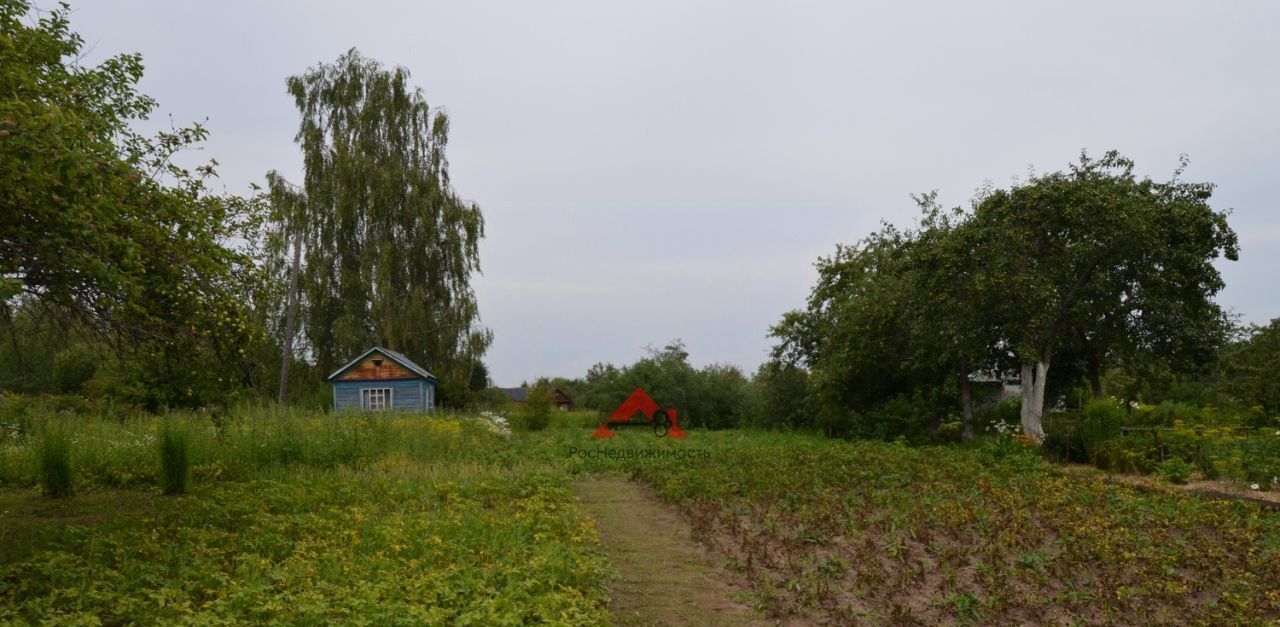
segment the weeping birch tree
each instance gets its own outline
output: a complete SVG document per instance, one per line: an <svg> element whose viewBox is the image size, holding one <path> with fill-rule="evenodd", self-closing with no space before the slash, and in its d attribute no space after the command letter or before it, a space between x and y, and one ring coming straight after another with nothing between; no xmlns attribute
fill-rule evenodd
<svg viewBox="0 0 1280 627"><path fill-rule="evenodd" d="M469 367L486 351L492 336L479 326L479 312L470 280L480 270L478 248L485 226L479 206L461 199L450 184L446 151L450 119L443 110L430 108L422 91L409 84L410 73L404 68L389 69L351 49L334 63L319 65L286 81L301 116L296 140L304 156L300 322L310 356L325 373L374 344L398 350L432 370L449 388L452 383L464 389Z"/></svg>
<svg viewBox="0 0 1280 627"><path fill-rule="evenodd" d="M278 391L278 402L282 404L286 402L291 364L295 357L294 347L297 329L297 315L299 296L299 280L301 273L301 256L303 237L306 231L306 202L305 195L276 171L267 173L267 196L270 205L272 226L278 227L273 231L269 229L266 244L270 252L264 268L267 276L277 278L277 283L286 286L287 292L279 301L283 308L284 325L279 339L281 347L281 364Z"/></svg>

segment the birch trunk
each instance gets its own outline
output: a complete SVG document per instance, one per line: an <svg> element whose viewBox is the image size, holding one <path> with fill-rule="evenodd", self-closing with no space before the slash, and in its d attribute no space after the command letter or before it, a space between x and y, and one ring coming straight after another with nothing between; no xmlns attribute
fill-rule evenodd
<svg viewBox="0 0 1280 627"><path fill-rule="evenodd" d="M296 230L293 245L293 265L291 270L290 285L287 308L285 334L282 350L282 363L278 397L278 402L283 405L286 400L288 380L295 332L300 260L303 230L300 225Z"/></svg>
<svg viewBox="0 0 1280 627"><path fill-rule="evenodd" d="M1042 442L1045 436L1042 424L1042 418L1046 383L1049 364L1047 360L1041 360L1034 364L1024 363L1021 370L1022 388L1022 399L1021 418L1024 435Z"/></svg>
<svg viewBox="0 0 1280 627"><path fill-rule="evenodd" d="M1048 361L1041 361L1036 363L1036 377L1033 404L1033 410L1032 414L1033 422L1033 432L1028 434L1039 441L1043 440L1045 435L1041 422L1044 406L1045 392L1047 385L1047 374L1049 367Z"/></svg>

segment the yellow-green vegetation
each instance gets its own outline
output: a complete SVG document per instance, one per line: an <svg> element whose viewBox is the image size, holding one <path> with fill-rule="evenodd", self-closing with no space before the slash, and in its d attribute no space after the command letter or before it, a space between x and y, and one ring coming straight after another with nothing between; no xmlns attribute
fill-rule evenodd
<svg viewBox="0 0 1280 627"><path fill-rule="evenodd" d="M1089 403L1080 414L1060 414L1051 418L1046 448L1049 456L1057 461L1087 462L1113 472L1149 474L1154 472L1174 483L1186 483L1194 470L1204 479L1223 480L1260 490L1280 490L1280 417L1269 417L1261 407L1235 410L1168 402L1157 405L1137 405L1126 411L1117 401L1105 399Z"/></svg>
<svg viewBox="0 0 1280 627"><path fill-rule="evenodd" d="M1010 438L993 438L973 447L921 447L764 432L691 430L688 440L657 439L647 430L622 430L611 440L593 440L584 425L551 423L544 431L506 434L489 419L466 416L313 415L260 409L220 416L194 415L117 419L39 415L8 423L0 451L0 622L92 623L245 621L308 624L347 622L451 624L605 623L610 574L595 526L573 498L570 485L586 473L612 472L647 482L682 512L694 535L739 575L757 609L772 618L837 622L1138 623L1258 624L1280 617L1280 514L1249 504L1145 492L1104 482L1102 475L1062 472ZM41 433L66 433L72 495L61 500L42 496ZM165 466L162 433L181 427L191 476L184 495L164 496L178 465Z"/></svg>
<svg viewBox="0 0 1280 627"><path fill-rule="evenodd" d="M605 570L593 525L575 506L564 475L544 461L521 459L513 445L483 422L468 418L319 416L256 412L215 423L203 416L107 421L89 418L61 419L69 437L75 497L55 501L39 495L41 420L29 435L15 431L0 444L0 547L0 622L123 623L248 621L297 623L518 624L533 621L591 625L605 621L602 586ZM175 422L184 422L193 478L185 496L161 496L180 476L170 460Z"/></svg>

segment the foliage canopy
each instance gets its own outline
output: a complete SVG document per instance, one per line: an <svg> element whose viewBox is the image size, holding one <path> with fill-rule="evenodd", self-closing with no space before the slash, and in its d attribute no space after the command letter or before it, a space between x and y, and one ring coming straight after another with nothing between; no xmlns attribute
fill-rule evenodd
<svg viewBox="0 0 1280 627"><path fill-rule="evenodd" d="M475 360L486 351L492 335L478 326L479 311L469 279L480 269L478 246L485 229L479 206L461 199L451 186L446 156L449 122L446 112L429 106L422 91L409 86L409 72L403 68L387 69L353 49L331 64L323 64L288 79L287 84L301 117L296 140L303 153L305 172L301 209L272 216L279 223L299 221L304 233L302 321L311 354L324 372L371 345L392 346L439 375L446 389L466 393ZM273 252L283 256L287 238L279 238Z"/></svg>

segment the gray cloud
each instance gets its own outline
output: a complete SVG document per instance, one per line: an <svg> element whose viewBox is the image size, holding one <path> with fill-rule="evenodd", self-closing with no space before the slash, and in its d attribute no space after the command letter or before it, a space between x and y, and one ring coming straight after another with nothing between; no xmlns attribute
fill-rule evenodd
<svg viewBox="0 0 1280 627"><path fill-rule="evenodd" d="M803 301L813 277L813 258L867 234L881 220L907 224L916 214L909 193L937 189L946 204L963 204L986 179L1002 186L1031 167L1058 170L1085 148L1096 154L1113 147L1134 158L1144 173L1166 178L1183 152L1193 159L1186 178L1216 182L1218 207L1235 209L1232 222L1243 238L1243 260L1221 265L1229 285L1221 301L1255 323L1280 315L1273 270L1280 262L1272 190L1280 154L1280 49L1273 35L1280 5L1269 2L896 3L877 6L848 3L662 2L437 3L417 2L169 2L136 0L77 4L72 24L95 48L90 60L119 52L141 51L149 69L142 85L178 123L207 118L213 137L198 158L217 157L227 189L238 192L273 168L300 179L300 158L292 140L297 120L283 78L355 47L384 62L408 67L433 104L446 106L453 119L450 155L456 188L485 209L490 231L481 253L485 274L477 283L483 316L498 337L489 358L496 381L509 385L540 374L579 374L596 361L630 362L644 345L683 337L697 363L725 361L753 368L765 355L767 326Z"/></svg>

